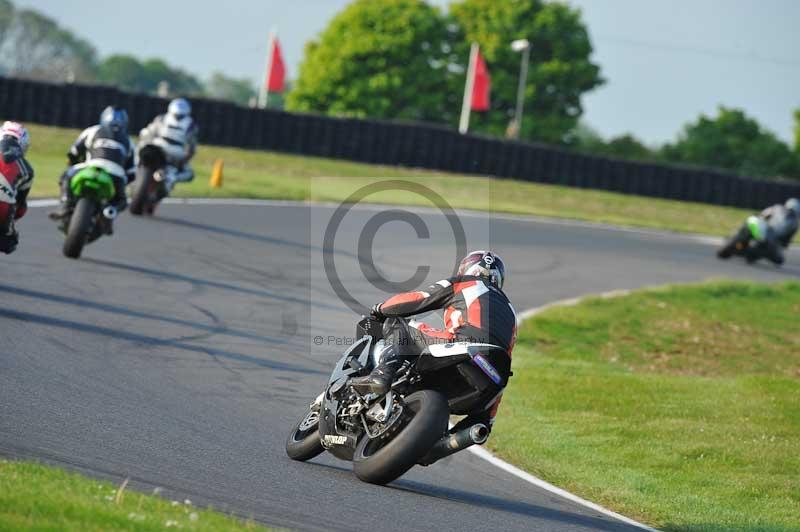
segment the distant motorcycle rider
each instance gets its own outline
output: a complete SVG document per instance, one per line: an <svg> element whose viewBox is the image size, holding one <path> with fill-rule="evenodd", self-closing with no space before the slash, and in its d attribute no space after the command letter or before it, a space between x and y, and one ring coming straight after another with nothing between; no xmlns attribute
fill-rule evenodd
<svg viewBox="0 0 800 532"><path fill-rule="evenodd" d="M30 135L26 128L20 123L7 121L0 128L0 198L2 214L4 219L0 220L3 230L0 234L0 252L11 254L16 248L19 241L19 235L15 226L15 221L21 219L27 213L27 198L33 183L34 175L33 168L24 156L30 144Z"/></svg>
<svg viewBox="0 0 800 532"><path fill-rule="evenodd" d="M783 264L785 260L784 249L788 248L800 225L800 201L794 197L781 204L777 204L767 208L757 216L750 216L734 238L740 242L747 243L754 238L753 233L753 227L758 237L754 246L748 245L741 250L748 262L754 262L761 258L766 258L778 265Z"/></svg>
<svg viewBox="0 0 800 532"><path fill-rule="evenodd" d="M135 147L128 134L128 115L125 110L116 106L109 106L101 114L99 124L88 128L81 133L70 149L67 155L70 166L60 178L61 190L61 210L50 214L50 218L56 220L64 220L69 217L75 205L75 199L70 188L70 181L81 169L91 166L99 167L107 172L114 181L115 193L109 205L119 212L125 209L127 202L125 188L135 175L134 157Z"/></svg>
<svg viewBox="0 0 800 532"><path fill-rule="evenodd" d="M189 163L196 151L197 143L198 128L191 115L191 106L186 99L180 98L171 101L166 114L157 116L151 123L140 132L140 146L147 144L153 144L162 148L167 158L167 164L173 168L175 172L167 172L167 187L171 191L176 182L191 182L194 178L194 172Z"/></svg>
<svg viewBox="0 0 800 532"><path fill-rule="evenodd" d="M508 298L502 290L505 278L505 265L499 256L490 251L473 251L461 261L456 277L439 281L426 289L397 295L373 307L371 314L376 319L384 322L383 331L386 346L380 357L380 363L368 376L353 378L350 382L357 391L384 394L389 390L398 369L404 360L419 356L427 345L463 341L493 344L506 350L510 357L516 338L516 314ZM455 430L481 422L491 428L500 400L499 395L485 411L471 414L457 425ZM404 318L444 308L444 329L436 329L426 324Z"/></svg>
<svg viewBox="0 0 800 532"><path fill-rule="evenodd" d="M800 200L795 198L791 198L782 205L777 204L764 210L760 215L763 218L767 221L775 238L783 248L788 248L797 231L800 226Z"/></svg>

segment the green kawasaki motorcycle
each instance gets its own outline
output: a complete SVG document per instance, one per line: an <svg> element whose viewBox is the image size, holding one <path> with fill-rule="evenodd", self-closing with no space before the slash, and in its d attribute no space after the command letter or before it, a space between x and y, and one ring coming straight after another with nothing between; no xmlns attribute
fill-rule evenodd
<svg viewBox="0 0 800 532"><path fill-rule="evenodd" d="M103 235L112 235L112 223L117 215L116 209L109 204L115 193L114 179L104 170L98 167L90 166L80 170L70 181L71 192L76 201L71 214L63 220L62 228L66 236L63 247L63 254L70 258L79 258L85 245L95 241Z"/></svg>

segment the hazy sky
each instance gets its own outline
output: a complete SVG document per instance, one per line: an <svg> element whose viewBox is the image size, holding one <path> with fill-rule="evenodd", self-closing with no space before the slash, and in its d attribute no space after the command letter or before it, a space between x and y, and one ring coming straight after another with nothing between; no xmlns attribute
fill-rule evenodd
<svg viewBox="0 0 800 532"><path fill-rule="evenodd" d="M800 0L570 0L571 4L581 8L595 47L594 60L600 64L607 84L584 97L585 121L606 136L630 131L652 144L672 139L684 123L695 119L700 112L713 113L718 105L741 107L786 140L791 139L793 109L800 107ZM296 75L305 42L324 28L328 20L345 5L349 0L226 0L219 2L184 0L141 0L109 3L101 0L13 0L16 5L38 8L91 41L102 54L121 52L144 57L157 56L204 77L217 69L234 76L261 77L268 32L273 27L278 30L291 77ZM450 0L433 0L434 5L446 6Z"/></svg>

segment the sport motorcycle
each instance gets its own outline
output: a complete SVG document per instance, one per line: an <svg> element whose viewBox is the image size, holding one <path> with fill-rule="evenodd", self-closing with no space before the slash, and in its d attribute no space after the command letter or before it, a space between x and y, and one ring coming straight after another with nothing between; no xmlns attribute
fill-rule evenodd
<svg viewBox="0 0 800 532"><path fill-rule="evenodd" d="M357 324L355 342L342 356L335 366L325 389L310 406L291 430L286 443L286 452L293 460L306 461L326 451L340 459L353 462L354 473L363 481L382 485L397 479L415 465L428 465L476 444L484 444L490 431L483 423L477 423L452 433L447 431L450 415L464 415L485 410L501 393L511 375L511 357L503 347L485 343L457 342L428 346L414 361L405 361L398 370L389 391L383 395L372 393L361 394L350 385L351 378L369 374L378 364L386 346L382 333L382 323L370 317L364 317Z"/></svg>
<svg viewBox="0 0 800 532"><path fill-rule="evenodd" d="M74 208L70 214L62 220L61 230L65 233L65 240L63 246L63 254L70 258L79 258L85 245L95 241L103 235L112 235L112 223L117 215L116 209L109 203L116 193L113 179L109 173L97 166L88 166L78 171L72 178L69 185L73 196L76 200Z"/></svg>

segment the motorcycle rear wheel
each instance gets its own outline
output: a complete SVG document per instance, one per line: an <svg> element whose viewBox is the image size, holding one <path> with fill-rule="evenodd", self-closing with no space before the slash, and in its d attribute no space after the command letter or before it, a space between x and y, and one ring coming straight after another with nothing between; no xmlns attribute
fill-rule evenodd
<svg viewBox="0 0 800 532"><path fill-rule="evenodd" d="M66 257L76 259L80 257L84 246L87 241L90 226L97 210L97 206L95 201L86 197L82 197L78 201L70 219L63 247L63 253Z"/></svg>
<svg viewBox="0 0 800 532"><path fill-rule="evenodd" d="M153 175L153 171L146 167L140 166L137 170L137 178L135 182L130 207L131 214L139 216L145 213L152 213L153 206L151 205L154 194L152 193L154 180Z"/></svg>
<svg viewBox="0 0 800 532"><path fill-rule="evenodd" d="M353 458L355 475L361 480L373 484L384 485L400 477L416 464L446 432L450 413L447 400L441 393L431 390L422 390L409 395L404 399L406 410L413 413L413 417L388 443L382 444L380 439L371 439L365 434L357 444Z"/></svg>

